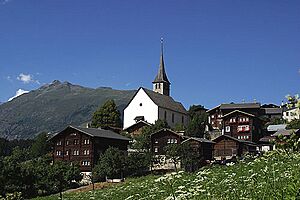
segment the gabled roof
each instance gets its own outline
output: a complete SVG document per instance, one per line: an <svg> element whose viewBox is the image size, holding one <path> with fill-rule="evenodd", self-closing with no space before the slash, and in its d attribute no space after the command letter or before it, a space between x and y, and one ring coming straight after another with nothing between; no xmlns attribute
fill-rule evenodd
<svg viewBox="0 0 300 200"><path fill-rule="evenodd" d="M250 117L255 117L255 115L245 112L239 110L235 110L223 116L222 118L224 118L233 114L237 112L241 113L245 115L252 116Z"/></svg>
<svg viewBox="0 0 300 200"><path fill-rule="evenodd" d="M160 107L185 114L187 114L187 112L183 105L179 102L176 102L172 97L165 95L163 95L159 93L153 91L145 88L142 88L154 103Z"/></svg>
<svg viewBox="0 0 300 200"><path fill-rule="evenodd" d="M208 113L218 108L222 110L227 109L252 109L256 108L254 109L259 109L261 105L259 104L261 103L237 103L239 104L234 103L226 104L228 103L225 103L221 104L205 112L209 112Z"/></svg>
<svg viewBox="0 0 300 200"><path fill-rule="evenodd" d="M236 141L240 143L244 143L248 145L257 145L253 142L247 141L238 139L234 137L227 135L222 135L212 140L214 142L215 142L220 139L220 138L225 137L232 140Z"/></svg>
<svg viewBox="0 0 300 200"><path fill-rule="evenodd" d="M220 108L221 105L219 105L211 109L206 111L208 113L218 108Z"/></svg>
<svg viewBox="0 0 300 200"><path fill-rule="evenodd" d="M265 136L262 138L260 138L259 142L264 143L270 143L274 141L275 141L275 137L271 136Z"/></svg>
<svg viewBox="0 0 300 200"><path fill-rule="evenodd" d="M193 137L189 137L189 138L183 141L182 143L184 143L188 141L193 140L203 143L210 143L214 144L215 142L212 141L204 138Z"/></svg>
<svg viewBox="0 0 300 200"><path fill-rule="evenodd" d="M294 133L299 134L300 130L300 129L290 129L286 130L279 130L271 136L280 136L278 135L288 136L292 135Z"/></svg>
<svg viewBox="0 0 300 200"><path fill-rule="evenodd" d="M184 136L172 130L167 128L162 128L164 129L161 129L158 131L151 134L151 137L156 134L160 133L161 132L169 132L173 134L183 138L187 138L187 136Z"/></svg>
<svg viewBox="0 0 300 200"><path fill-rule="evenodd" d="M263 108L263 109L266 115L267 114L282 114L283 110L282 108Z"/></svg>
<svg viewBox="0 0 300 200"><path fill-rule="evenodd" d="M287 125L288 124L280 124L276 125L270 125L267 127L267 131L272 131L285 130Z"/></svg>
<svg viewBox="0 0 300 200"><path fill-rule="evenodd" d="M111 139L123 140L130 141L130 139L126 137L114 132L110 130L101 129L93 128L85 128L73 126L69 125L67 128L60 132L52 136L50 139L52 139L61 133L70 128L86 134L92 137L108 138Z"/></svg>
<svg viewBox="0 0 300 200"><path fill-rule="evenodd" d="M253 108L259 109L261 105L259 104L261 103L241 103L235 104L237 103L233 103L231 104L222 104L220 105L220 109L250 109L248 108L255 109Z"/></svg>
<svg viewBox="0 0 300 200"><path fill-rule="evenodd" d="M124 131L128 131L127 130L135 127L136 126L142 125L146 126L150 126L153 125L145 121L141 120L132 125L124 129Z"/></svg>

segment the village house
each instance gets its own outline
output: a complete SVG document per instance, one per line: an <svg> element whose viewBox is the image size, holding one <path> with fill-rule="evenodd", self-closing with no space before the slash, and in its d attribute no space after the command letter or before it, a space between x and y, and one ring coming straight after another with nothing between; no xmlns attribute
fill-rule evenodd
<svg viewBox="0 0 300 200"><path fill-rule="evenodd" d="M170 127L174 128L177 124L181 124L185 126L188 124L189 119L187 111L181 103L174 100L170 95L170 83L168 79L166 74L163 56L163 45L161 42L161 50L160 63L158 73L155 78L153 82L153 91L142 87L139 88L124 110L124 117L123 126L124 130L129 130L131 126L137 123L137 119L140 119L145 122L152 124L154 124L156 120L160 119L166 121Z"/></svg>
<svg viewBox="0 0 300 200"><path fill-rule="evenodd" d="M181 134L170 129L161 129L151 135L151 150L154 155L156 159L153 164L154 164L153 169L156 170L162 170L160 169L170 170L175 169L174 163L171 161L166 159L166 152L165 150L167 146L172 144L181 145L185 143L191 146L193 151L198 154L199 160L203 165L213 160L213 148L214 142L211 141L204 138L191 137ZM181 167L180 163L179 161L177 168Z"/></svg>
<svg viewBox="0 0 300 200"><path fill-rule="evenodd" d="M288 122L290 122L295 119L300 119L300 108L294 107L296 108L290 108L286 109L283 113L283 119L287 121Z"/></svg>
<svg viewBox="0 0 300 200"><path fill-rule="evenodd" d="M230 159L234 160L246 153L255 153L256 151L256 144L252 142L238 139L234 137L227 135L222 135L211 141L215 142L213 155L215 160L220 160L218 161L225 160L230 160Z"/></svg>
<svg viewBox="0 0 300 200"><path fill-rule="evenodd" d="M127 147L129 143L130 139L121 135L110 130L99 129L95 128L85 128L73 126L69 126L57 134L54 134L50 139L53 145L53 161L65 161L74 163L78 163L83 174L86 175L91 173L92 169L97 162L101 154L107 149L111 146L127 152Z"/></svg>
<svg viewBox="0 0 300 200"><path fill-rule="evenodd" d="M259 117L264 113L263 109L262 111L259 103L242 103L238 104L232 103L230 104L222 104L218 106L207 111L208 115L208 121L213 130L211 133L212 138L215 138L221 135L225 134L236 138L237 139L256 142L262 137L263 133L263 124Z"/></svg>

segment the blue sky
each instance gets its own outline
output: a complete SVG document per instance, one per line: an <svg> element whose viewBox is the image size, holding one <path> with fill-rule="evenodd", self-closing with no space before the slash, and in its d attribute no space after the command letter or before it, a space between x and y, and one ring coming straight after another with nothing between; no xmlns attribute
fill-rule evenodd
<svg viewBox="0 0 300 200"><path fill-rule="evenodd" d="M100 1L94 0L0 0L0 102L5 102L20 89L30 91L56 79L90 87L110 86L116 89L136 89L141 86L152 88L152 82L158 69L160 50L160 37L163 36L165 43L165 63L168 77L171 82L171 95L187 107L193 104L202 104L209 108L224 102L258 101L264 103L280 103L285 95L299 93L300 73L300 1L270 0L233 1L229 0L197 0L193 1L157 0Z"/></svg>

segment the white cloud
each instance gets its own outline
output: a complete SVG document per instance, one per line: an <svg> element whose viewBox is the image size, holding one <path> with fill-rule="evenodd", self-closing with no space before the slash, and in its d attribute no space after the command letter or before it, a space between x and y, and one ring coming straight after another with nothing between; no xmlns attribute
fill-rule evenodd
<svg viewBox="0 0 300 200"><path fill-rule="evenodd" d="M17 80L19 80L26 84L27 83L33 82L34 80L33 81L33 76L29 74L26 75L26 74L21 73L17 78Z"/></svg>
<svg viewBox="0 0 300 200"><path fill-rule="evenodd" d="M15 96L11 97L8 101L10 101L15 98L21 95L29 92L29 91L24 90L22 89L18 89L16 92Z"/></svg>
<svg viewBox="0 0 300 200"><path fill-rule="evenodd" d="M30 74L26 74L22 73L17 77L17 80L19 80L23 82L24 84L28 84L29 83L34 82L38 84L40 84L39 80L36 80L32 77L34 76Z"/></svg>

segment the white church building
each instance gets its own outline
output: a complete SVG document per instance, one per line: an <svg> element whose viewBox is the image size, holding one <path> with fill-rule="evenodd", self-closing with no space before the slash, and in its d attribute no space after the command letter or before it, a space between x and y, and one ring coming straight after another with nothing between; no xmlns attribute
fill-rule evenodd
<svg viewBox="0 0 300 200"><path fill-rule="evenodd" d="M138 90L124 110L123 127L125 129L133 125L137 122L141 120L145 121L149 123L154 124L156 120L160 119L166 121L170 127L174 127L178 124L182 124L185 126L187 125L189 120L187 112L183 105L179 102L176 102L170 95L170 83L167 77L165 70L163 55L163 43L161 43L161 50L160 63L158 73L153 82L153 91L142 87L138 89Z"/></svg>

